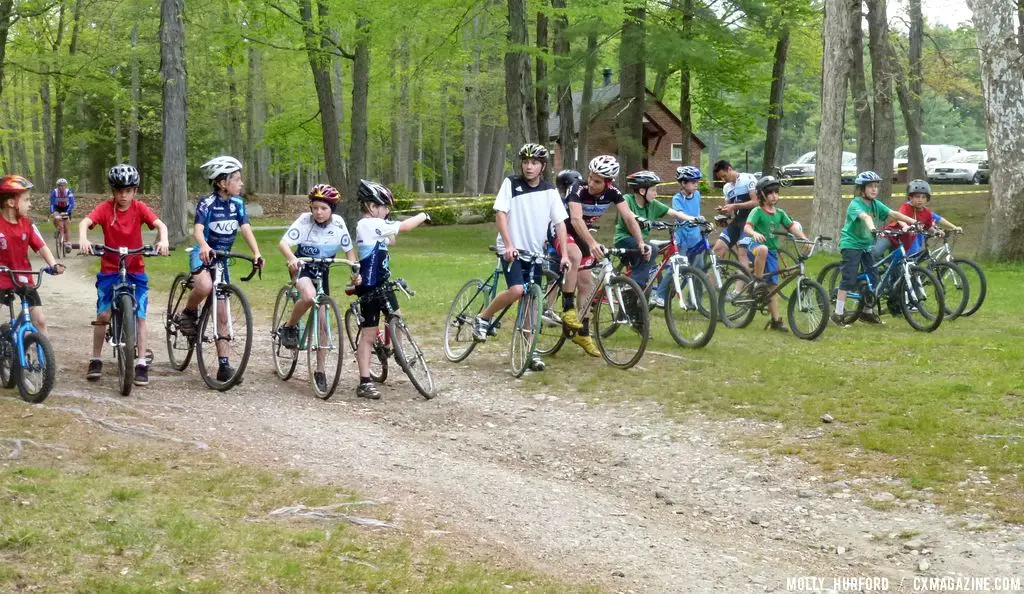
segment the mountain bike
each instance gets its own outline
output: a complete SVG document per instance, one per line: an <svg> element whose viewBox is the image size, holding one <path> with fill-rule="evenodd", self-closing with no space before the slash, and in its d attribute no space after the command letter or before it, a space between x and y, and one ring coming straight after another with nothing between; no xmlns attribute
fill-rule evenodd
<svg viewBox="0 0 1024 594"><path fill-rule="evenodd" d="M47 337L38 331L31 320L30 309L25 290L40 288L43 273L53 274L47 267L38 271L19 271L0 266L0 272L8 275L15 289L6 292L4 303L8 306L10 315L9 321L0 326L0 381L5 388L11 388L17 385L20 397L28 403L41 403L48 397L55 383L56 363L52 347ZM20 313L16 315L13 300L15 292L20 300ZM38 279L34 285L28 279L33 276Z"/></svg>
<svg viewBox="0 0 1024 594"><path fill-rule="evenodd" d="M186 369L195 351L200 375L208 387L220 391L226 391L241 381L251 353L253 326L252 311L246 296L237 286L228 282L227 268L231 260L238 259L251 263L251 272L240 281L247 282L258 274L262 277L262 270L253 257L213 249L209 266L214 287L204 303L197 322L196 336L187 336L180 329L180 317L193 287L192 273L179 273L172 283L165 318L166 341L169 359L173 368L179 371ZM219 357L225 357L239 364L228 377L218 379ZM243 316L240 324L235 316ZM197 248L187 248L187 253Z"/></svg>
<svg viewBox="0 0 1024 594"><path fill-rule="evenodd" d="M785 288L792 283L797 283L788 299L787 316L791 330L796 337L807 340L814 340L824 332L829 320L829 301L827 292L820 284L806 274L805 263L821 243L832 240L828 237L819 236L812 240L800 240L786 233L777 233L790 239L799 254L796 265L783 268L772 274L777 274L780 282L770 289L766 286L756 286L746 275L736 274L727 280L721 289L719 300L722 322L730 328L743 328L750 324L756 311L767 313L770 300L775 295L782 295ZM800 253L799 246L810 246L805 253Z"/></svg>
<svg viewBox="0 0 1024 594"><path fill-rule="evenodd" d="M66 213L59 213L55 212L53 216L55 228L54 239L55 237L55 249L54 254L57 259L63 259L67 254L67 244L66 223L70 220L70 216Z"/></svg>
<svg viewBox="0 0 1024 594"><path fill-rule="evenodd" d="M350 306L345 315L345 328L354 354L358 352L359 334L364 331L373 331L377 333L374 344L374 351L371 357L371 375L374 380L381 383L387 378L387 359L393 356L419 393L426 399L432 399L436 394L436 387L425 356L415 340L403 317L392 305L392 297L396 289L405 294L407 298L412 298L415 294L404 279L387 280L371 292L357 298ZM379 300L386 305L386 323L383 329L361 327L363 320L360 311L360 304L372 300ZM380 366L375 375L373 368L373 358L377 358Z"/></svg>
<svg viewBox="0 0 1024 594"><path fill-rule="evenodd" d="M292 376L297 364L299 351L306 351L309 378L314 395L325 400L331 398L337 387L344 359L344 340L341 327L342 319L336 302L324 291L324 273L334 264L350 264L346 259L299 257L304 266L314 269L312 277L315 295L304 325L300 319L298 327L299 335L298 345L293 349L280 345L280 328L291 316L300 295L293 280L279 290L275 303L271 329L272 354L275 365L275 372L280 379L287 380Z"/></svg>
<svg viewBox="0 0 1024 594"><path fill-rule="evenodd" d="M987 295L987 279L981 267L973 260L964 258L954 257L953 248L960 233L953 231L946 231L942 239L943 245L929 251L929 257L932 261L952 263L959 267L966 277L969 288L969 299L964 309L960 315L969 317L979 310Z"/></svg>
<svg viewBox="0 0 1024 594"><path fill-rule="evenodd" d="M460 362L468 357L478 344L473 338L473 326L478 315L493 301L498 291L498 285L503 274L503 259L499 257L495 270L487 280L471 279L456 294L445 321L443 342L445 354L449 361ZM518 306L510 349L510 367L514 377L521 377L529 366L535 350L541 323L541 308L544 299L542 285L546 277L536 278L536 265L546 261L546 254L526 251L519 251L519 259L527 263L529 270L523 296L517 301ZM493 317L487 331L488 335L495 336L504 315L514 304L510 304ZM490 250L495 251L495 247L491 245Z"/></svg>
<svg viewBox="0 0 1024 594"><path fill-rule="evenodd" d="M945 306L945 320L954 320L964 312L969 304L971 288L967 275L959 265L951 261L941 260L932 256L927 247L928 240L934 237L943 237L945 233L936 229L922 232L924 243L918 251L906 255L909 260L933 272L942 286Z"/></svg>

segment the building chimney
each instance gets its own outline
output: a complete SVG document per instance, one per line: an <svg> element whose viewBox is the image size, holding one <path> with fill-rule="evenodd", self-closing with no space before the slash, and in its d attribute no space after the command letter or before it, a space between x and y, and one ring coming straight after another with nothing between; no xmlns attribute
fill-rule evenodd
<svg viewBox="0 0 1024 594"><path fill-rule="evenodd" d="M603 76L603 86L607 87L612 84L612 74L613 72L611 68L604 68L602 72Z"/></svg>

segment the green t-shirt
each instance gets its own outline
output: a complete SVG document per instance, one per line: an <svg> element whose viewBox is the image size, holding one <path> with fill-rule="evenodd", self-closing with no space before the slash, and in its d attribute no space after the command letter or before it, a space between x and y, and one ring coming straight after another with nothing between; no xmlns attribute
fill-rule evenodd
<svg viewBox="0 0 1024 594"><path fill-rule="evenodd" d="M669 212L670 208L657 200L648 201L644 207L639 207L634 194L626 194L624 197L630 211L636 216L652 221L659 219L664 216ZM632 237L623 219L620 215L617 219L613 242L614 245L626 238ZM649 239L651 234L650 230L643 230L642 235L645 240Z"/></svg>
<svg viewBox="0 0 1024 594"><path fill-rule="evenodd" d="M871 216L876 228L881 228L890 212L889 208L879 200L872 200L870 204L866 203L859 195L853 199L848 207L844 225L841 230L839 248L844 249L852 249L866 251L871 249L874 240L866 224L859 217L863 212Z"/></svg>
<svg viewBox="0 0 1024 594"><path fill-rule="evenodd" d="M746 222L752 226L755 231L765 236L765 240L764 244L772 251L778 251L778 237L775 231L788 230L793 222L786 212L779 208L775 208L773 213L769 214L759 206L754 208L750 213Z"/></svg>

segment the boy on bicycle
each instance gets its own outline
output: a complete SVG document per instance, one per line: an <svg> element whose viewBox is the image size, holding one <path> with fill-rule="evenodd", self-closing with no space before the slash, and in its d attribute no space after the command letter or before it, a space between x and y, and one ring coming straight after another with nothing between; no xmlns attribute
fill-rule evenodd
<svg viewBox="0 0 1024 594"><path fill-rule="evenodd" d="M428 213L422 213L399 222L386 220L395 202L390 190L382 184L361 179L357 195L364 217L357 223L356 241L359 257L359 283L355 289L355 294L361 297L373 294L390 277L389 246L394 243L399 233L409 231L430 220ZM398 303L394 291L390 290L374 298L360 299L360 329L371 329L371 331L360 331L357 354L360 382L356 392L358 397L377 400L381 397L370 376L370 360L381 316L389 311L398 312Z"/></svg>
<svg viewBox="0 0 1024 594"><path fill-rule="evenodd" d="M542 278L544 261L520 259L520 250L537 254L543 253L549 230L553 228L557 247L561 256L559 268L563 270L570 264L566 252L566 236L565 221L568 215L555 187L542 177L549 156L547 148L540 144L528 143L522 146L519 152L521 175L510 175L503 181L494 203L498 233L496 240L496 251L506 279L507 289L497 295L475 320L473 336L477 342L486 341L492 317L520 299L525 294L525 286L531 275L536 283ZM529 367L538 372L544 369L544 362L533 352Z"/></svg>
<svg viewBox="0 0 1024 594"><path fill-rule="evenodd" d="M883 221L889 218L911 225L915 224L915 220L902 213L890 209L877 198L881 177L873 171L864 171L857 175L854 182L857 194L848 206L844 225L841 230L839 247L842 255L841 273L842 277L837 294L834 314L832 318L835 323L842 324L842 317L845 312L845 303L848 292L857 289L857 278L861 270L877 281L877 277L874 270L874 259L871 252L873 247L872 234L876 232L876 221ZM882 322L877 313L872 309L862 313L860 318L869 323L881 324Z"/></svg>
<svg viewBox="0 0 1024 594"><path fill-rule="evenodd" d="M210 271L214 260L213 251L230 251L239 230L253 254L257 268L262 269L264 263L257 243L251 228L241 193L244 187L241 175L242 164L232 156L219 156L201 165L213 189L212 193L198 202L196 209L193 233L196 243L190 255L190 269L193 280L193 287L179 320L179 328L184 335L191 337L197 334L198 308L213 290L213 279ZM235 374L227 357L228 347L219 340L217 344L218 358L217 381L227 381ZM224 281L228 282L226 268Z"/></svg>
<svg viewBox="0 0 1024 594"><path fill-rule="evenodd" d="M673 196L672 203L672 209L689 216L693 220L703 221L701 214L701 194L698 189L698 184L702 176L700 169L694 166L681 166L676 169L676 178L680 186L680 191ZM705 240L698 227L680 227L675 232L674 240L680 253L684 254ZM670 268L652 295L650 302L652 306L663 307L672 281L672 272ZM689 263L694 267L703 270L705 266L703 257Z"/></svg>
<svg viewBox="0 0 1024 594"><path fill-rule="evenodd" d="M779 197L780 181L772 176L764 176L755 185L760 206L754 208L749 215L744 227L744 232L751 237L752 241L748 248L748 256L754 260L754 292L770 292L778 283L778 241L776 233L780 230L785 230L804 240L808 239L798 224L793 221L784 210L776 207ZM784 332L788 331L781 319L778 294L773 294L769 301L769 311L771 318L768 328Z"/></svg>
<svg viewBox="0 0 1024 594"><path fill-rule="evenodd" d="M909 182L907 186L908 201L899 207L899 212L915 219L923 230L930 230L938 226L957 232L962 232L962 228L955 225L931 210L926 206L931 198L931 189L928 181L917 179ZM914 254L923 248L923 236L908 234L899 239L882 236L878 237L872 249L872 255L877 262L884 258L888 251L897 247L901 240L907 254ZM892 222L885 226L885 230L893 230L906 224L899 222Z"/></svg>
<svg viewBox="0 0 1024 594"><path fill-rule="evenodd" d="M29 248L40 254L48 266L47 272L51 274L60 274L64 272L64 266L56 261L35 225L28 217L31 208L30 193L33 184L25 178L17 175L8 175L0 179L0 209L3 213L0 217L0 265L13 270L32 270L28 254ZM43 335L47 334L46 321L37 289L32 286L31 277L19 276L16 284L7 273L0 273L0 302L11 303L16 295L24 295L29 304L32 322Z"/></svg>
<svg viewBox="0 0 1024 594"><path fill-rule="evenodd" d="M657 200L657 185L662 181L655 172L643 170L627 176L627 184L635 191L624 196L627 206L634 216L649 222L668 216L684 222L693 221L695 217L669 207ZM650 277L650 272L658 253L648 242L651 234L650 225L641 225L643 242L651 248L648 257L632 256L625 256L621 259L632 268L631 277L645 290ZM636 249L639 245L630 234L622 217L617 217L613 247L625 249ZM664 306L663 299L660 306Z"/></svg>
<svg viewBox="0 0 1024 594"><path fill-rule="evenodd" d="M62 229L62 234L66 241L68 237L68 222L70 221L75 204L75 197L72 191L69 187L68 181L64 178L59 178L56 183L56 187L50 193L50 215L54 220L54 224ZM57 219L57 214L66 215L66 218Z"/></svg>
<svg viewBox="0 0 1024 594"><path fill-rule="evenodd" d="M140 248L143 244L141 225L145 224L150 229L156 229L159 235L156 244L157 254L166 256L169 252L167 227L147 205L136 199L140 178L136 168L125 163L109 169L108 180L112 189L112 199L99 204L79 224L80 253L92 255L92 244L88 241L87 231L97 225L103 228L104 244L112 248ZM104 251L96 283L98 295L96 320L93 324L93 348L86 378L93 381L102 377L101 352L105 334L105 327L110 321L114 286L119 280L119 257L116 251ZM143 255L132 255L126 259L128 278L135 288L137 327L137 343L138 357L135 364L135 385L148 385L148 362L145 356L147 339L146 320L148 301L148 277L145 272Z"/></svg>

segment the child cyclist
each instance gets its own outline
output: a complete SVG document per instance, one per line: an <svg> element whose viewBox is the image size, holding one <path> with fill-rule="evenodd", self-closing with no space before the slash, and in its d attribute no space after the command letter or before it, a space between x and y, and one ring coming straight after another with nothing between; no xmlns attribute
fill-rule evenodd
<svg viewBox="0 0 1024 594"><path fill-rule="evenodd" d="M627 206L634 216L649 221L658 220L666 215L685 222L692 221L695 217L669 207L657 200L657 185L662 181L655 172L643 170L627 176L627 183L635 192L624 196ZM632 267L631 277L644 289L649 281L651 267L657 256L657 251L651 247L648 257L627 256L622 259ZM614 248L636 249L639 245L631 235L622 217L618 216L613 241ZM649 226L643 226L642 235L645 244L649 240L651 233Z"/></svg>
<svg viewBox="0 0 1024 594"><path fill-rule="evenodd" d="M64 178L59 178L56 183L56 187L50 193L50 215L54 220L54 224L61 227L63 231L63 237L68 238L68 222L70 221L75 205L75 197L72 191L69 187L68 181ZM67 216L67 219L57 219L58 214Z"/></svg>
<svg viewBox="0 0 1024 594"><path fill-rule="evenodd" d="M291 349L297 348L300 339L298 325L299 321L312 305L316 294L313 278L321 278L324 292L330 294L329 278L330 268L326 266L304 266L298 257L335 258L339 251L345 252L350 265L356 265L355 254L351 238L344 220L336 211L340 198L339 191L327 184L317 184L312 187L308 195L310 212L301 214L285 232L278 246L288 263L289 270L295 279L295 286L301 296L295 304L290 318L279 328L280 346ZM326 391L326 379L322 366L326 351L320 350L317 355L318 370L314 371L315 382ZM293 246L298 246L296 253L291 252ZM356 285L359 279L353 279Z"/></svg>
<svg viewBox="0 0 1024 594"><path fill-rule="evenodd" d="M881 177L873 171L865 171L858 174L854 181L857 193L847 209L844 225L841 230L839 247L842 255L841 272L841 282L837 293L833 321L838 324L842 324L845 311L845 303L848 292L857 288L857 275L863 270L874 278L874 260L871 253L873 245L872 233L876 231L876 221L880 222L890 218L911 225L915 224L915 220L897 211L889 209L884 203L877 199ZM873 310L861 313L861 319L869 323L882 324L877 312Z"/></svg>
<svg viewBox="0 0 1024 594"><path fill-rule="evenodd" d="M474 340L482 342L486 340L492 317L522 297L531 274L538 283L542 277L544 263L542 259L528 261L520 257L522 252L543 253L549 229L554 229L555 242L561 255L560 265L563 270L568 266L565 221L568 215L555 187L542 177L549 154L543 145L527 142L519 151L521 174L508 176L503 182L494 202L497 229L496 250L506 279L507 289L496 296L476 319L474 327ZM529 365L532 370L539 371L544 369L544 364L534 352Z"/></svg>
<svg viewBox="0 0 1024 594"><path fill-rule="evenodd" d="M232 156L219 156L205 163L201 166L213 189L212 193L198 202L196 209L193 233L196 243L190 255L189 263L194 285L179 320L179 328L185 336L195 336L197 330L198 308L212 291L213 281L210 270L214 251L230 251L239 230L253 254L257 268L263 268L264 262L249 222L244 202L241 195L244 186L241 176L242 164ZM217 341L218 363L217 381L227 381L233 377L234 372L227 355L229 347L222 341Z"/></svg>
<svg viewBox="0 0 1024 594"><path fill-rule="evenodd" d="M109 169L108 180L112 189L113 199L99 204L79 223L79 241L81 254L92 254L92 246L87 237L87 231L97 225L103 228L103 243L108 247L136 249L143 245L141 225L158 231L156 246L158 255L168 255L167 227L147 205L136 199L140 176L134 166L121 164ZM107 251L103 254L96 284L98 295L96 320L93 325L93 347L86 378L95 381L102 376L101 350L104 342L105 327L110 320L114 286L119 280L119 257L116 251ZM148 300L148 277L145 272L143 255L131 255L126 262L128 276L135 289L137 325L137 350L140 357L136 360L134 384L148 385L148 363L145 357L147 340L146 319Z"/></svg>
<svg viewBox="0 0 1024 594"><path fill-rule="evenodd" d="M38 230L28 216L31 206L29 191L34 185L24 177L13 175L8 175L0 179L0 208L2 212L0 219L0 266L23 271L32 269L28 254L29 248L39 253L47 264L46 272L53 274L60 274L64 272L64 265L57 263ZM18 274L16 284L7 273L0 273L0 301L7 303L12 301L15 295L24 295L29 304L32 322L42 334L47 335L46 321L42 308L42 303L32 278Z"/></svg>
<svg viewBox="0 0 1024 594"><path fill-rule="evenodd" d="M778 284L778 239L776 233L780 230L785 230L804 240L808 239L798 224L793 221L784 210L776 207L779 197L780 181L772 176L763 176L755 186L760 205L751 211L744 226L744 231L753 240L748 248L748 257L754 260L754 291L769 291ZM768 328L784 332L788 331L781 319L778 294L773 294L769 301L769 311L771 318Z"/></svg>
<svg viewBox="0 0 1024 594"><path fill-rule="evenodd" d="M700 222L705 221L701 215L701 194L698 189L698 184L702 176L700 169L694 166L681 166L676 169L676 178L681 188L672 198L672 209L689 216L694 220ZM674 240L680 253L685 254L705 240L698 227L680 227L675 232ZM661 282L651 297L651 305L663 308L672 280L671 270L668 270ZM704 270L704 257L691 261L690 265Z"/></svg>
<svg viewBox="0 0 1024 594"><path fill-rule="evenodd" d="M899 212L915 219L924 230L930 230L938 226L961 233L962 229L931 210L927 205L931 198L931 188L926 180L917 179L909 182L907 186L908 201L899 207ZM899 239L882 236L877 237L871 254L876 262L882 259L888 251L896 247L901 239L907 254L913 254L923 248L923 237L919 235L912 235L908 234ZM901 222L893 222L886 225L885 229L890 230L907 226Z"/></svg>
<svg viewBox="0 0 1024 594"><path fill-rule="evenodd" d="M359 283L354 290L360 298L360 328L373 330L360 333L357 354L360 382L356 392L358 397L378 400L381 396L370 376L370 360L381 316L390 307L392 311L398 312L397 298L392 290L382 294L376 293L378 288L390 277L389 246L394 243L399 233L410 231L431 218L424 212L400 222L386 220L394 204L393 195L388 188L376 182L361 180L357 194L364 217L357 223L356 241L359 257ZM361 299L375 293L376 297Z"/></svg>

